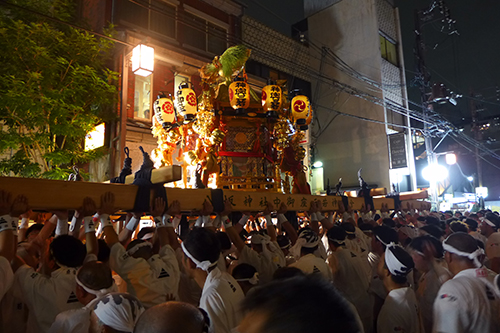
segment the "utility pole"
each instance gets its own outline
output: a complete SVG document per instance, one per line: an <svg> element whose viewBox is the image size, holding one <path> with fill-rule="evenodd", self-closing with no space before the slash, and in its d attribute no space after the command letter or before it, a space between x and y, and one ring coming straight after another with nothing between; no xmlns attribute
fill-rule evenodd
<svg viewBox="0 0 500 333"><path fill-rule="evenodd" d="M478 141L482 141L482 134L478 125L477 110L475 102L473 98L470 99L470 104L472 120L472 130L474 133L474 138ZM475 181L477 187L483 187L482 178L482 167L480 155L477 145L475 148L475 154L477 174ZM473 92L471 89L471 97L475 97Z"/></svg>
<svg viewBox="0 0 500 333"><path fill-rule="evenodd" d="M429 124L431 119L432 109L432 99L428 97L432 96L430 88L430 75L425 65L425 44L422 37L422 27L423 23L430 23L440 20L443 26L442 32L445 29L449 35L458 33L454 28L455 21L450 18L450 12L442 0L434 0L429 7L424 10L415 10L414 16L416 40L415 51L417 78L420 86L422 111L424 118L424 125L423 132L428 164L428 166L437 166L437 157L435 153ZM439 211L439 202L437 186L437 182L434 178L429 181L429 189L431 198L432 208ZM436 19L434 13L435 8L439 10L440 16ZM444 136L438 144L442 142Z"/></svg>
<svg viewBox="0 0 500 333"><path fill-rule="evenodd" d="M425 45L422 39L421 23L425 16L429 17L429 11L425 11L415 10L414 16L416 40L415 53L418 77L420 83L421 99L422 110L424 117L424 128L423 132L427 158L428 164L430 166L435 165L435 156L433 148L432 140L429 129L429 107L428 96L430 96L429 89L430 76L426 68L424 56L425 49ZM431 198L432 208L439 210L437 187L437 182L434 180L430 180L429 189Z"/></svg>

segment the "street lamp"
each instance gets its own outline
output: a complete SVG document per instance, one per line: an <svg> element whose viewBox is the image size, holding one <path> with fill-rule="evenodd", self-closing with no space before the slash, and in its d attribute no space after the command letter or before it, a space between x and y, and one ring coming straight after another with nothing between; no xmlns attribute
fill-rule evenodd
<svg viewBox="0 0 500 333"><path fill-rule="evenodd" d="M154 48L143 44L139 44L133 49L131 61L132 61L132 70L134 74L145 77L151 75L154 69Z"/></svg>
<svg viewBox="0 0 500 333"><path fill-rule="evenodd" d="M422 175L424 179L432 183L438 182L444 180L447 176L448 178L448 169L445 167L441 165L437 164L432 164L425 167L422 171Z"/></svg>
<svg viewBox="0 0 500 333"><path fill-rule="evenodd" d="M453 153L448 153L445 155L446 163L449 165L453 165L457 163L457 159L455 154Z"/></svg>

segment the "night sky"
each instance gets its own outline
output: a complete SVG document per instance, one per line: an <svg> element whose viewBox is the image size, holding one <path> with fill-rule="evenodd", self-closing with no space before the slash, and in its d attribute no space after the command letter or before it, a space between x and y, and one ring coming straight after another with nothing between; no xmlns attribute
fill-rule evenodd
<svg viewBox="0 0 500 333"><path fill-rule="evenodd" d="M444 83L448 89L463 96L457 100L457 106L450 105L437 106L436 110L458 127L465 128L464 132L470 135L471 111L471 103L475 103L480 121L491 124L490 130L484 133L484 144L490 149L500 149L500 120L494 118L500 115L500 67L499 63L500 53L500 21L498 17L500 10L500 0L449 0L444 3L449 9L450 17L457 22L451 27L441 22L442 16L439 12L439 7L434 9L432 22L423 24L422 35L426 47L425 60L430 76L431 83ZM247 6L246 13L282 33L290 35L291 25L303 19L303 0L239 0ZM430 8L432 0L396 0L396 6L399 8L408 94L411 101L420 103L420 90L414 83L415 61L413 50L415 45L414 23L414 11ZM500 193L500 179L497 175L500 167L500 161L490 157L484 157L496 167L482 161L484 185L490 187L490 195L487 200L498 200ZM446 139L437 151L452 150L458 153L458 161L465 175L472 175L477 171L474 155L458 146L452 139ZM460 185L468 185L460 175L462 180ZM472 91L475 95L474 99L470 98ZM457 33L448 34L455 29ZM457 170L451 174L459 174Z"/></svg>

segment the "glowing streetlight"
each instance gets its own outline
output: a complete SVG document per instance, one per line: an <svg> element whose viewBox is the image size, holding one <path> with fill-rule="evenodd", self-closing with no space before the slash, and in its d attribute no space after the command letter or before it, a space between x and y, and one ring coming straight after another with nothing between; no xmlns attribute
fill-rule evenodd
<svg viewBox="0 0 500 333"><path fill-rule="evenodd" d="M446 154L445 159L446 157L446 163L449 165L453 165L457 163L457 159L455 154L451 153L447 153L449 154Z"/></svg>
<svg viewBox="0 0 500 333"><path fill-rule="evenodd" d="M133 49L132 56L132 70L134 74L139 75L145 77L151 75L154 69L154 48L143 44L139 44Z"/></svg>
<svg viewBox="0 0 500 333"><path fill-rule="evenodd" d="M424 179L432 183L433 182L438 182L444 180L447 176L448 178L448 169L445 167L441 165L437 164L433 165L429 165L422 170L422 175Z"/></svg>
<svg viewBox="0 0 500 333"><path fill-rule="evenodd" d="M467 180L471 182L475 179L471 176L468 176L467 179Z"/></svg>
<svg viewBox="0 0 500 333"><path fill-rule="evenodd" d="M316 161L313 165L314 168L319 168L323 167L323 163L320 161Z"/></svg>

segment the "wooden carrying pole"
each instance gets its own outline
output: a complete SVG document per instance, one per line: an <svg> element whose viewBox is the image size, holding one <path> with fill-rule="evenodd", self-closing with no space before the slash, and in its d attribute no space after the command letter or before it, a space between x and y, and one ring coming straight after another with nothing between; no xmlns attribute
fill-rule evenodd
<svg viewBox="0 0 500 333"><path fill-rule="evenodd" d="M32 209L52 211L54 210L75 209L82 205L84 197L91 197L98 207L100 205L101 195L108 191L114 193L116 208L124 211L133 210L138 188L136 185L77 182L11 177L0 177L0 190L4 190L12 193L13 197L22 194L26 196ZM339 196L321 196L294 194L281 194L273 192L249 192L233 190L187 189L170 188L166 188L167 199L170 204L174 200L179 200L183 211L189 211L201 208L204 200L218 201L220 205L222 200L230 200L234 211L260 211L266 206L267 202L272 202L277 209L282 202L288 205L289 210L299 211L308 210L312 201L319 202L323 211L337 210L343 198ZM389 209L394 209L394 198L373 198L375 209L381 209L383 204L387 205ZM350 207L355 210L361 209L364 204L364 198L347 198ZM415 200L411 200L413 208L421 210L427 209L427 202ZM406 208L406 201L402 201L401 207ZM151 194L152 201L155 194ZM213 202L215 207L217 202Z"/></svg>

